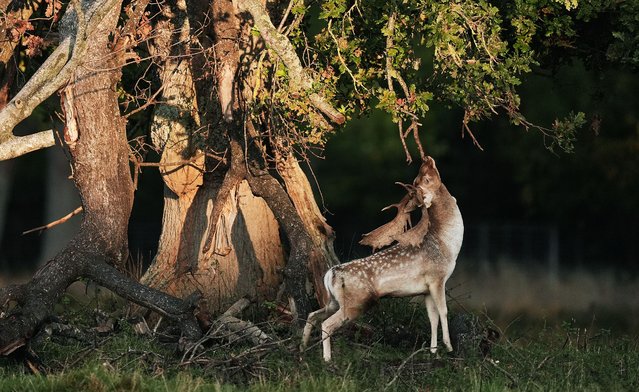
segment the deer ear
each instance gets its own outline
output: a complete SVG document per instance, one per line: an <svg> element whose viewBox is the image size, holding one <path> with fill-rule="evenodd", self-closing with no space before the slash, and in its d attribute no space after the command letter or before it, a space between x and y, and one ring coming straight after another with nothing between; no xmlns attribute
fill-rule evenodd
<svg viewBox="0 0 639 392"><path fill-rule="evenodd" d="M427 156L424 161L421 168L420 169L420 177L426 176L426 173L430 172L432 174L438 178L440 178L439 172L435 164L435 162L433 158L429 156Z"/></svg>
<svg viewBox="0 0 639 392"><path fill-rule="evenodd" d="M435 163L434 159L430 156L427 156L425 162L425 163L428 167L435 168Z"/></svg>

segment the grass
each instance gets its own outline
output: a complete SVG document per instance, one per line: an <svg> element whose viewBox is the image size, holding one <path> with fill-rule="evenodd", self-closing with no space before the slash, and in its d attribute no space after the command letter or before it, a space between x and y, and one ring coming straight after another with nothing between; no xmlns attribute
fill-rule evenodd
<svg viewBox="0 0 639 392"><path fill-rule="evenodd" d="M317 344L304 354L297 352L298 338L290 335L288 328L272 324L262 324L263 328L282 339L281 343L258 350L245 344L230 344L221 340L211 342L205 351L196 353L190 361L175 352L175 343L160 343L161 337L137 336L124 320L118 331L83 342L54 335L33 345L47 370L46 374L31 374L22 361L0 357L0 391L335 391L496 391L513 390L536 391L604 391L639 390L639 342L636 337L616 335L614 331L599 329L593 323L581 324L576 321L536 324L518 322L508 327L486 357L479 355L433 355L419 347L428 339L425 311L409 302L393 300L384 303L362 321L374 328L349 329L334 339L334 362L327 366L321 359L321 349ZM78 311L65 315L67 319L85 323L92 318Z"/></svg>

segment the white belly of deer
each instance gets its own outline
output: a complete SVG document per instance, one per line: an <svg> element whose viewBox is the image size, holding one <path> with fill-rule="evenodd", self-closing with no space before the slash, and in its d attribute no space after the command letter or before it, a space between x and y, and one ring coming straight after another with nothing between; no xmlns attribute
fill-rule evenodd
<svg viewBox="0 0 639 392"><path fill-rule="evenodd" d="M425 294L428 290L428 282L423 272L415 271L416 266L409 263L402 263L391 268L387 272L377 276L375 285L378 290L378 296L390 296L397 297L412 296L421 294Z"/></svg>

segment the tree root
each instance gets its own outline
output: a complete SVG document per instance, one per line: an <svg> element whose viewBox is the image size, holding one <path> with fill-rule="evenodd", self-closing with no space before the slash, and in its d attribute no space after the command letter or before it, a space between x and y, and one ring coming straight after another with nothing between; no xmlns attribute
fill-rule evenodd
<svg viewBox="0 0 639 392"><path fill-rule="evenodd" d="M50 319L52 311L59 298L70 284L82 277L91 279L100 285L107 288L126 299L157 312L177 322L187 343L197 341L201 336L201 331L193 313L195 299L187 302L141 284L127 277L98 256L79 259L70 256L79 256L79 252L66 249L55 259L41 268L35 275L32 281L22 286L5 287L0 293L0 302L16 301L19 305L9 310L0 317L0 355L8 355L26 344L37 332L46 321ZM80 266L79 270L73 271L73 266Z"/></svg>

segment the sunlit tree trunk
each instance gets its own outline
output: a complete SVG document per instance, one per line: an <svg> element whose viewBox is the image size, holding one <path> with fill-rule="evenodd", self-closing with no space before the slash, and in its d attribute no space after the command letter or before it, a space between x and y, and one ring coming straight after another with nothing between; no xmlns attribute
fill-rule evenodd
<svg viewBox="0 0 639 392"><path fill-rule="evenodd" d="M246 145L254 142L244 139L242 148L232 149L230 138L246 135L241 106L235 95L242 84L234 80L241 62L252 56L250 50L242 49L242 61L238 42L250 42L252 38L241 26L232 3L228 1L214 1L210 10L214 20L215 44L217 71L209 81L217 84L217 101L204 108L206 98L198 98L194 74L203 74L206 70L198 69L198 57L188 57L189 46L178 44L184 41L190 25L185 4L179 1L173 9L173 19L159 22L160 33L154 44L159 53L165 53L160 78L163 84L163 104L156 107L152 128L155 145L163 149L161 163L189 159L189 164L161 167L165 184L163 226L157 255L141 282L182 298L196 290L202 292L205 302L200 306L208 312L219 312L244 295L257 299L274 299L289 271L297 270L289 264L299 259L311 273L296 278L298 292L315 295L321 303L324 297L321 279L328 266L337 260L332 249L332 229L327 225L317 207L308 180L293 158L283 159L278 171L285 185L281 184L266 170L259 169L259 177L268 177L272 191L280 191L291 208L290 213L284 214L281 205L271 195L266 199L258 196L262 191L255 189L266 185L255 180L255 171L249 168L255 159ZM309 239L308 245L289 242L297 224L303 237ZM203 136L197 132L207 128L209 149L196 146ZM211 153L205 160L196 158L205 151ZM169 46L174 51L173 56L167 56ZM190 58L190 62L175 59Z"/></svg>

